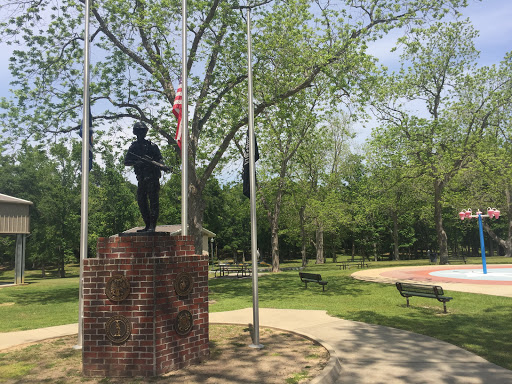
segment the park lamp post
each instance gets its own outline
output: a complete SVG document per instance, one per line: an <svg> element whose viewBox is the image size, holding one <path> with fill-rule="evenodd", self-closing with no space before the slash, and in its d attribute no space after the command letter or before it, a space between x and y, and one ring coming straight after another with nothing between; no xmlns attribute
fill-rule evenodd
<svg viewBox="0 0 512 384"><path fill-rule="evenodd" d="M214 238L212 237L210 238L211 254L211 263L213 266L214 262Z"/></svg>
<svg viewBox="0 0 512 384"><path fill-rule="evenodd" d="M473 215L471 209L463 210L459 212L459 216L461 220L474 218L478 218L480 239L481 249L481 253L483 269L483 273L487 274L485 250L482 223L482 217L494 218L498 219L500 215L500 211L495 208L490 208L490 206L487 210L487 214L483 215L479 209L476 213L476 215Z"/></svg>

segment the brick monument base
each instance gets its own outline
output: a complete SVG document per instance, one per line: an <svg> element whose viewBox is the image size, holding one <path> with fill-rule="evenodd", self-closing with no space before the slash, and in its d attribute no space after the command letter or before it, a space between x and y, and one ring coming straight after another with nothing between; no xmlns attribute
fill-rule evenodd
<svg viewBox="0 0 512 384"><path fill-rule="evenodd" d="M113 377L156 376L200 362L209 356L208 315L208 256L195 255L191 236L171 236L167 233L129 233L98 239L97 258L84 259L83 274L83 302L84 306L83 327L83 375Z"/></svg>

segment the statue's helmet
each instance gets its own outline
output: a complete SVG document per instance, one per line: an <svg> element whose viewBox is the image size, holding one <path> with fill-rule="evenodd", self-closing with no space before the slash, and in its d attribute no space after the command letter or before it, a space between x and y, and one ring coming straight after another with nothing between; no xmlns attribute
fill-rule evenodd
<svg viewBox="0 0 512 384"><path fill-rule="evenodd" d="M140 131L145 131L147 134L148 128L143 122L136 122L133 127L133 132L136 136L137 133L135 132Z"/></svg>

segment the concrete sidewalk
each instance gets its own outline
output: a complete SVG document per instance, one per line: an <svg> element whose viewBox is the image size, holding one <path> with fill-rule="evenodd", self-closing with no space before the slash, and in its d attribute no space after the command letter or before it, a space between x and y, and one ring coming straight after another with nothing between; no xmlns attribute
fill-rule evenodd
<svg viewBox="0 0 512 384"><path fill-rule="evenodd" d="M336 373L336 380L330 381L328 375L321 383L402 384L495 384L512 383L512 372L489 362L474 354L445 342L425 336L392 328L339 319L327 315L325 311L274 309L260 308L260 326L269 326L304 334L318 341L329 349L334 351L341 364L341 370ZM252 323L252 308L227 312L210 313L210 321L214 323L234 323L245 324Z"/></svg>
<svg viewBox="0 0 512 384"><path fill-rule="evenodd" d="M512 383L512 371L497 366L467 351L436 339L397 329L334 318L327 315L325 311L276 309L260 308L259 317L261 326L273 327L298 333L318 341L330 351L331 359L321 375L315 378L312 383L319 384L341 383L368 384L431 384L495 384ZM76 324L72 324L29 331L6 333L0 333L0 351L13 346L77 333L78 328ZM252 324L253 317L252 308L233 311L210 313L210 322L226 324Z"/></svg>
<svg viewBox="0 0 512 384"><path fill-rule="evenodd" d="M56 338L76 334L78 334L78 324L68 324L66 325L56 326L31 330L4 333L0 333L0 351L19 345L27 344L37 342L42 340Z"/></svg>

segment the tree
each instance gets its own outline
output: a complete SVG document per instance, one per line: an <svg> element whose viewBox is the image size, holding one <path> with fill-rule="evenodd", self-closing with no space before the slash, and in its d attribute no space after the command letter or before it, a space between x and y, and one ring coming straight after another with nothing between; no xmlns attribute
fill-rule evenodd
<svg viewBox="0 0 512 384"><path fill-rule="evenodd" d="M230 255L236 260L238 256L238 251L247 252L251 249L250 214L249 201L242 193L242 184L231 185L230 183L223 188L223 200L220 206L216 207L216 212L218 212L218 218L222 220L222 225L219 226L216 239L217 245L226 253ZM213 216L211 211L208 215Z"/></svg>
<svg viewBox="0 0 512 384"><path fill-rule="evenodd" d="M79 177L78 173L80 157L79 152L80 148L76 144L69 149L62 143L53 144L47 149L41 146L35 148L24 141L13 160L12 166L1 168L0 179L9 181L2 185L2 192L34 202L30 212L31 220L31 235L27 244L27 259L42 269L43 277L47 265L57 266L61 277L65 277L64 265L68 262L76 260L79 247L80 219Z"/></svg>
<svg viewBox="0 0 512 384"><path fill-rule="evenodd" d="M510 102L510 78L501 77L502 73L491 68L475 69L474 63L477 53L472 43L476 33L467 22L456 22L445 25L438 23L429 28L414 30L412 35L400 40L404 46L402 57L404 65L399 75L391 77L385 89L390 90L389 104L379 106L380 117L384 124L382 132L387 141L387 145L402 149L396 151L396 156L405 158L412 176L429 176L434 198L434 217L441 264L448 263L448 245L446 232L443 223L443 193L447 184L463 168L467 166L476 153L476 149L501 107ZM425 115L420 115L405 108L414 101L425 104Z"/></svg>
<svg viewBox="0 0 512 384"><path fill-rule="evenodd" d="M344 97L367 77L369 60L365 59L366 42L375 40L393 29L421 24L429 17L440 18L451 8L465 5L466 0L394 0L385 2L345 0L336 5L302 0L263 2L253 8L254 25L255 91L257 95L256 116L302 93L320 78L328 78L333 96ZM138 0L134 2L120 1L92 3L92 57L97 59L92 65L91 101L94 121L120 127L128 119L142 121L151 126L154 134L178 150L173 136L175 121L171 114L171 106L175 97L175 86L180 75L180 5L176 2ZM2 0L1 10L4 17L0 35L3 42L24 45L15 51L10 64L15 90L14 99L2 101L4 125L14 137L30 137L43 140L53 134L60 135L78 129L82 94L82 43L83 3L65 0L14 2ZM188 149L189 201L189 231L196 241L196 250L200 249L204 207L202 198L206 183L217 167L227 160L232 141L241 127L247 124L246 101L246 34L238 3L215 0L209 2L189 0L188 26L190 38L187 67L189 71L189 96L191 101L190 144Z"/></svg>
<svg viewBox="0 0 512 384"><path fill-rule="evenodd" d="M316 250L316 263L321 264L325 262L324 247L324 233L335 233L349 221L347 214L349 203L346 199L346 191L352 177L354 168L352 162L355 158L351 152L349 145L354 136L350 129L351 119L349 115L344 113L336 114L329 114L323 126L319 128L309 146L304 148L300 152L300 165L296 167L296 177L299 181L302 191L305 195L303 215L310 224L306 226L315 233L315 238L312 242Z"/></svg>
<svg viewBox="0 0 512 384"><path fill-rule="evenodd" d="M464 208L473 207L478 208L485 213L485 209L490 206L499 209L501 213L499 220L483 220L483 227L490 237L494 241L501 247L504 252L505 257L512 257L512 168L510 164L510 159L512 155L512 147L510 137L510 113L505 110L500 119L494 122L500 122L492 127L484 142L479 148L478 158L473 161L465 172L461 174L457 181L450 189L450 194L454 196L452 205ZM471 226L474 238L479 239L474 223L466 225L462 224L462 228ZM492 245L488 250L491 255L493 250ZM456 225L461 226L460 221Z"/></svg>
<svg viewBox="0 0 512 384"><path fill-rule="evenodd" d="M384 224L391 236L392 248L392 260L400 260L400 248L411 246L417 238L414 229L414 221L411 216L420 217L419 210L426 205L431 206L431 200L429 196L429 179L410 170L407 166L409 161L406 156L397 155L407 150L403 147L408 145L406 140L387 140L387 131L382 137L376 130L368 144L366 150L367 155L366 159L368 175L361 195L363 200L358 206L363 207L367 215L374 215L377 211L379 216L384 216L386 224ZM382 224L382 219L378 220Z"/></svg>
<svg viewBox="0 0 512 384"><path fill-rule="evenodd" d="M272 272L279 272L279 230L280 218L283 196L288 188L291 174L291 169L296 163L296 154L301 146L312 144L310 139L316 123L316 118L313 112L317 101L313 95L311 101L305 98L296 103L291 100L281 103L275 110L265 114L260 120L263 127L261 131L267 134L266 141L267 145L262 146L262 152L266 153L266 178L260 181L260 197L262 204L266 211L271 233L272 265Z"/></svg>
<svg viewBox="0 0 512 384"><path fill-rule="evenodd" d="M116 161L116 152L111 144L97 140L95 147L96 161L90 176L91 184L89 190L89 248L95 250L96 242L98 237L107 237L122 232L135 226L140 220L140 215L136 201L136 191L134 186L126 180L123 174L125 168L122 162ZM100 165L99 157L101 157L103 165Z"/></svg>

